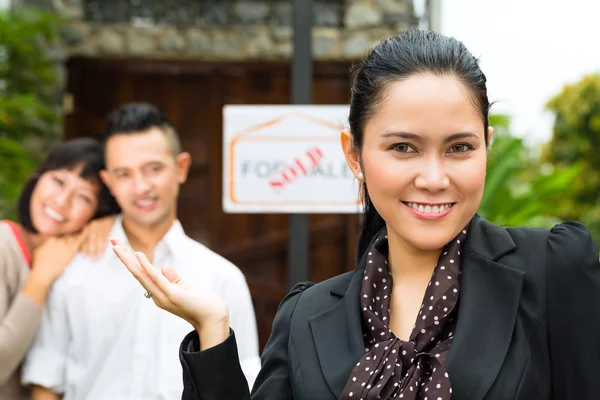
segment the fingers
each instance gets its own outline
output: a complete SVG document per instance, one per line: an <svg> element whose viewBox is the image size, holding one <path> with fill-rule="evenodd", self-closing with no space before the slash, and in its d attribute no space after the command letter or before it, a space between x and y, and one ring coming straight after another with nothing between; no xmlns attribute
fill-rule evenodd
<svg viewBox="0 0 600 400"><path fill-rule="evenodd" d="M164 277L166 277L169 282L183 286L183 281L181 277L178 272L169 265L164 265L161 270L162 273Z"/></svg>
<svg viewBox="0 0 600 400"><path fill-rule="evenodd" d="M144 289L152 294L152 299L159 307L163 308L167 303L168 296L165 293L165 289L168 290L169 281L164 277L158 274L155 268L142 253L137 252L133 253L126 248L119 240L111 238L110 241L113 246L113 250L117 256L126 267L140 283Z"/></svg>
<svg viewBox="0 0 600 400"><path fill-rule="evenodd" d="M114 222L114 218L105 217L91 222L83 232L88 236L82 246L81 251L92 258L96 259L102 255L108 242L111 229Z"/></svg>
<svg viewBox="0 0 600 400"><path fill-rule="evenodd" d="M116 239L110 239L110 241L113 246L113 251L130 272L139 280L142 272L142 269L137 260L125 247L121 242Z"/></svg>
<svg viewBox="0 0 600 400"><path fill-rule="evenodd" d="M111 243L113 244L113 250L119 259L134 276L134 277L142 282L144 275L143 270L137 259L121 242L116 239L111 239Z"/></svg>
<svg viewBox="0 0 600 400"><path fill-rule="evenodd" d="M138 261L145 273L149 276L153 283L161 289L161 292L165 293L169 290L169 286L171 283L166 277L158 273L157 269L152 265L144 254L140 252L134 252L135 255Z"/></svg>
<svg viewBox="0 0 600 400"><path fill-rule="evenodd" d="M140 283L144 288L155 296L158 295L159 290L157 286L147 274L136 257L119 241L115 239L110 239L113 246L113 251L130 272Z"/></svg>
<svg viewBox="0 0 600 400"><path fill-rule="evenodd" d="M162 270L168 273L161 275L142 252L130 252L119 240L111 238L110 241L113 246L113 250L117 256L126 267L148 292L152 293L152 298L158 306L165 309L169 309L172 305L175 285L183 286L183 281L177 272L172 268L168 266L164 266Z"/></svg>
<svg viewBox="0 0 600 400"><path fill-rule="evenodd" d="M156 305L168 311L171 311L174 301L174 293L173 289L178 287L172 283L164 276L158 273L157 269L152 265L144 254L140 252L136 252L134 253L146 275L152 280L153 288L149 290Z"/></svg>

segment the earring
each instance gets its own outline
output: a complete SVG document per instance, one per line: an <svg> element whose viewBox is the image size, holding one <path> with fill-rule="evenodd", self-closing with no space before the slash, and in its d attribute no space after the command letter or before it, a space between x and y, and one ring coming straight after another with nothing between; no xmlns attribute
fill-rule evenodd
<svg viewBox="0 0 600 400"><path fill-rule="evenodd" d="M364 174L361 172L359 172L358 175L358 179L362 181L363 179L364 181Z"/></svg>

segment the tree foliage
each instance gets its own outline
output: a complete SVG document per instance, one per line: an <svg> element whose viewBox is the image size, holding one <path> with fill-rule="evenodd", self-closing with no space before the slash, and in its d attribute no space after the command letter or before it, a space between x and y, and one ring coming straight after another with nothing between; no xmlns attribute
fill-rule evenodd
<svg viewBox="0 0 600 400"><path fill-rule="evenodd" d="M53 14L41 10L29 9L20 11L10 10L0 10L0 218L14 217L15 203L23 183L43 154L40 154L40 149L34 149L33 145L43 139L59 138L62 120L59 100L56 95L59 82L59 70L51 55L59 42L59 31L62 20Z"/></svg>
<svg viewBox="0 0 600 400"><path fill-rule="evenodd" d="M556 167L548 163L541 162L535 154L529 149L521 138L510 135L509 130L510 119L503 115L496 115L491 117L490 123L495 129L494 138L491 144L488 160L488 168L486 180L486 187L478 213L494 223L506 226L519 226L550 227L562 221L560 217L570 205L564 200L569 198L571 189L571 181L580 174L581 166L575 164L564 167Z"/></svg>
<svg viewBox="0 0 600 400"><path fill-rule="evenodd" d="M570 194L565 200L568 204L561 216L561 218L582 221L590 230L600 244L600 73L584 75L579 81L567 85L558 93L549 100L546 106L555 116L552 139L543 150L543 159L558 166L567 166L576 163L582 166L580 173L574 177L571 183Z"/></svg>
<svg viewBox="0 0 600 400"><path fill-rule="evenodd" d="M544 150L544 159L555 164L570 164L578 162L585 164L585 170L574 182L576 193L575 202L586 205L593 205L598 203L600 192L600 74L592 74L583 77L580 81L567 85L557 94L549 100L546 107L554 114L555 120L552 139Z"/></svg>

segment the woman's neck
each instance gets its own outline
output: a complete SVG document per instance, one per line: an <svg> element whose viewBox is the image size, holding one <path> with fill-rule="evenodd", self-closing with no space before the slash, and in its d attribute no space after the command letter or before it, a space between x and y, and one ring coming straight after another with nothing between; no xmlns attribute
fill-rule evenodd
<svg viewBox="0 0 600 400"><path fill-rule="evenodd" d="M31 232L24 227L20 224L18 224L19 229L27 250L31 253L44 242L48 238L46 236Z"/></svg>
<svg viewBox="0 0 600 400"><path fill-rule="evenodd" d="M431 276L441 253L442 249L430 250L417 249L409 244L392 231L388 231L388 262L390 272L394 281L398 281L402 279L410 279L422 277L428 280Z"/></svg>

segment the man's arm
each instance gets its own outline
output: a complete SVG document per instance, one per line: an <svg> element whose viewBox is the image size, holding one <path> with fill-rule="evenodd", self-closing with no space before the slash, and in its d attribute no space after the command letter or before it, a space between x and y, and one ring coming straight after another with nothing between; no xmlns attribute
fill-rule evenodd
<svg viewBox="0 0 600 400"><path fill-rule="evenodd" d="M30 400L61 400L63 396L59 394L57 394L48 389L47 388L35 385L32 388Z"/></svg>

